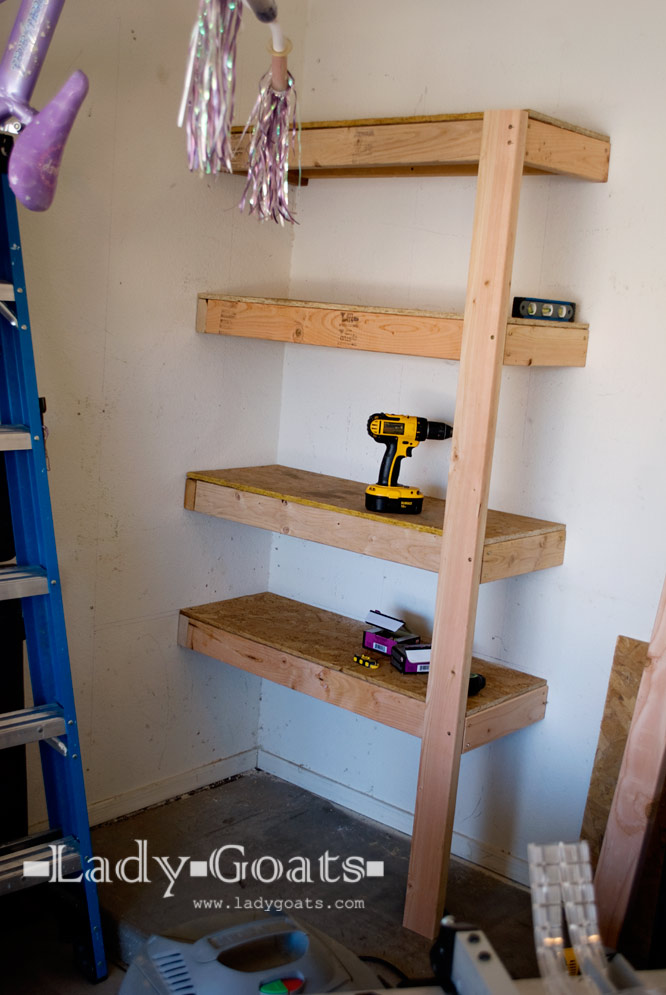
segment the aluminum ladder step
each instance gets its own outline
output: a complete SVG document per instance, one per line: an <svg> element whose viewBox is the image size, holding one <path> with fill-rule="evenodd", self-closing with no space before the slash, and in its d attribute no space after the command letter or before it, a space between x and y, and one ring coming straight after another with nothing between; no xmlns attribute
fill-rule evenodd
<svg viewBox="0 0 666 995"><path fill-rule="evenodd" d="M30 450L32 447L32 440L30 432L27 426L23 425L12 425L0 424L0 451L9 451Z"/></svg>
<svg viewBox="0 0 666 995"><path fill-rule="evenodd" d="M16 746L53 738L62 735L67 731L62 708L56 704L49 704L0 714L0 749L5 749Z"/></svg>
<svg viewBox="0 0 666 995"><path fill-rule="evenodd" d="M13 327L18 327L18 321L16 316L12 310L6 306L6 301L15 301L15 293L13 284L2 281L0 281L0 313Z"/></svg>
<svg viewBox="0 0 666 995"><path fill-rule="evenodd" d="M46 881L55 873L60 877L81 872L81 859L78 844L74 837L67 836L56 839L49 843L41 842L4 853L0 855L0 894L23 889Z"/></svg>
<svg viewBox="0 0 666 995"><path fill-rule="evenodd" d="M11 565L0 567L0 601L47 594L49 589L45 568L34 566L25 566Z"/></svg>

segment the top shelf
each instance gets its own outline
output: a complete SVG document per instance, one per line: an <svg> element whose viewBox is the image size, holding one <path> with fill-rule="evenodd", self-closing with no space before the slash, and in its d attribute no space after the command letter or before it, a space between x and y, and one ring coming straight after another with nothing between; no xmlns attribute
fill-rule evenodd
<svg viewBox="0 0 666 995"><path fill-rule="evenodd" d="M477 172L481 149L483 112L461 114L311 123L301 125L300 144L300 172L294 169L291 179L305 181L317 177L470 175ZM565 175L595 182L606 182L611 144L608 137L528 110L528 123L524 173ZM247 150L251 136L245 135L232 164L235 172L247 170Z"/></svg>

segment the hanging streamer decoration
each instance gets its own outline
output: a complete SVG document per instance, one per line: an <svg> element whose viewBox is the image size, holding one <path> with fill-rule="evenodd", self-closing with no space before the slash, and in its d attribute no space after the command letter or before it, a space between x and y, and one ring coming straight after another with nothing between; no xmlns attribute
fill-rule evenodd
<svg viewBox="0 0 666 995"><path fill-rule="evenodd" d="M198 16L192 31L185 85L179 113L179 126L186 125L189 168L207 174L232 170L231 128L234 108L237 39L241 21L243 3L247 4L260 21L270 26L273 42L269 49L272 55L271 69L260 80L258 96L240 140L241 145L249 131L248 154L249 167L247 181L239 206L242 211L246 206L262 220L271 219L282 224L295 221L288 204L288 184L289 154L296 141L296 94L293 77L287 71L287 55L292 47L277 23L277 6L274 0L199 0Z"/></svg>
<svg viewBox="0 0 666 995"><path fill-rule="evenodd" d="M236 44L242 17L242 0L200 0L198 15L192 31L185 85L179 116L179 127L185 122L189 168L207 174L232 170L230 132L234 106Z"/></svg>
<svg viewBox="0 0 666 995"><path fill-rule="evenodd" d="M249 165L247 182L239 205L241 212L248 205L250 214L256 213L261 220L271 219L281 224L285 221L295 224L295 219L289 207L288 192L289 151L295 146L297 133L297 98L292 75L286 71L286 57L290 45L279 53L273 52L273 67L260 79L258 96L243 134L251 133L248 154ZM277 81L279 89L274 86L278 75L282 78Z"/></svg>

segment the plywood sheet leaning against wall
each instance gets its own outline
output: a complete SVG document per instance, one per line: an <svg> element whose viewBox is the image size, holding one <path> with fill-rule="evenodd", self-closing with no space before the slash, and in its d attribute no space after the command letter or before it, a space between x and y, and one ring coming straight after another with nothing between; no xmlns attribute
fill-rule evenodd
<svg viewBox="0 0 666 995"><path fill-rule="evenodd" d="M648 661L648 642L620 635L617 639L599 737L582 825L581 838L589 843L593 867L597 863L616 786L642 675Z"/></svg>
<svg viewBox="0 0 666 995"><path fill-rule="evenodd" d="M643 671L600 854L595 881L601 936L606 945L616 948L632 896L638 886L651 831L654 827L663 792L666 769L666 582L662 592L652 637L647 652L648 662Z"/></svg>

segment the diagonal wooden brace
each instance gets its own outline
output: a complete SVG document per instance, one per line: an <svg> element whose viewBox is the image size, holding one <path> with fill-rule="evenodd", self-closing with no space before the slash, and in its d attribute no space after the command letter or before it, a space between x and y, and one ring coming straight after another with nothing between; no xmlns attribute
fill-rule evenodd
<svg viewBox="0 0 666 995"><path fill-rule="evenodd" d="M520 189L525 154L528 114L523 110L486 111L484 118L465 312L451 463L445 513L445 528L435 609L435 622L404 920L405 927L428 937L434 937L444 906L477 603L506 330Z"/></svg>

